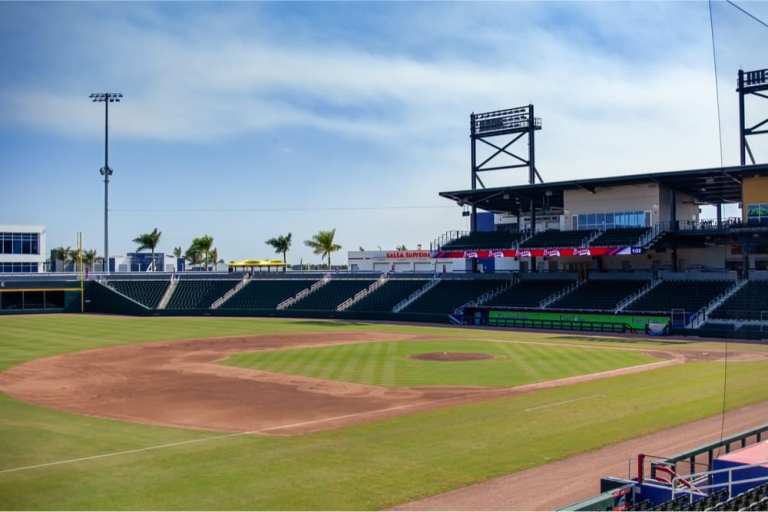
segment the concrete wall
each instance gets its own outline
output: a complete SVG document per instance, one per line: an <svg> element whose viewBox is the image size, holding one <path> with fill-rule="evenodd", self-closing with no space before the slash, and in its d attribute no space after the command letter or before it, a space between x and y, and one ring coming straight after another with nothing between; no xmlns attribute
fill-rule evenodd
<svg viewBox="0 0 768 512"><path fill-rule="evenodd" d="M677 220L682 223L686 221L696 221L699 217L699 206L693 203L693 198L685 194L678 192L676 196L677 211L676 214ZM659 211L659 220L654 222L668 222L672 221L672 204L673 190L662 186L660 190Z"/></svg>
<svg viewBox="0 0 768 512"><path fill-rule="evenodd" d="M651 224L658 223L658 213L660 201L658 184L643 184L641 185L628 185L612 187L597 187L594 193L585 189L568 190L564 191L564 203L566 212L565 219L565 226L571 230L573 225L572 216L580 214L637 211L651 212Z"/></svg>

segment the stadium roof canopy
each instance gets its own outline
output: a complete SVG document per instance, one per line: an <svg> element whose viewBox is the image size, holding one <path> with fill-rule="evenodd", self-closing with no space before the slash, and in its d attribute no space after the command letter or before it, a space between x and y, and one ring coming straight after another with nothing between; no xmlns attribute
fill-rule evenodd
<svg viewBox="0 0 768 512"><path fill-rule="evenodd" d="M675 191L689 195L699 204L737 203L742 201L742 179L746 177L759 176L768 176L768 164L745 166L722 167L694 170L650 173L534 184L469 190L440 192L440 196L456 201L460 205L475 206L479 209L501 213L517 213L530 211L530 202L533 201L536 209L551 212L563 211L564 205L564 191L580 189L595 192L597 188L641 184L659 184Z"/></svg>

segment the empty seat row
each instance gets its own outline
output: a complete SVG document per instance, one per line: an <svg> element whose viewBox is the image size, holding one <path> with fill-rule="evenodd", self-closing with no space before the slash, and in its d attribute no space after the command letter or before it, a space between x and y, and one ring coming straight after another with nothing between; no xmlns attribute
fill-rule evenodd
<svg viewBox="0 0 768 512"><path fill-rule="evenodd" d="M309 295L290 306L290 309L325 311L333 311L343 302L369 286L373 284L374 280L355 280L333 279Z"/></svg>
<svg viewBox="0 0 768 512"><path fill-rule="evenodd" d="M275 309L280 303L289 298L294 296L302 290L310 287L316 280L296 279L275 280L269 279L258 279L251 281L221 306L222 309Z"/></svg>
<svg viewBox="0 0 768 512"><path fill-rule="evenodd" d="M214 301L223 296L227 291L235 286L239 282L236 280L180 280L177 284L173 294L168 304L167 309L208 309Z"/></svg>
<svg viewBox="0 0 768 512"><path fill-rule="evenodd" d="M710 315L712 318L752 320L759 320L763 319L768 320L768 281L750 281L730 297Z"/></svg>
<svg viewBox="0 0 768 512"><path fill-rule="evenodd" d="M506 290L487 303L487 305L509 307L529 307L533 308L538 307L543 300L574 284L576 280L544 279L525 279Z"/></svg>
<svg viewBox="0 0 768 512"><path fill-rule="evenodd" d="M642 236L649 232L649 228L638 227L640 228L622 228L608 229L602 233L590 243L590 246L637 246Z"/></svg>
<svg viewBox="0 0 768 512"><path fill-rule="evenodd" d="M168 287L170 281L166 280L117 280L115 281L109 281L108 285L123 294L151 309L153 309L157 307L165 292Z"/></svg>
<svg viewBox="0 0 768 512"><path fill-rule="evenodd" d="M554 230L546 230L535 234L519 246L526 248L566 247L579 247L585 244L597 232L585 230L564 231Z"/></svg>
<svg viewBox="0 0 768 512"><path fill-rule="evenodd" d="M664 281L627 307L625 311L668 313L675 309L691 313L698 311L720 295L733 285L733 281Z"/></svg>
<svg viewBox="0 0 768 512"><path fill-rule="evenodd" d="M496 231L490 232L476 232L465 235L449 242L443 245L442 249L446 250L469 249L501 249L513 247L520 238L521 234L517 232Z"/></svg>
<svg viewBox="0 0 768 512"><path fill-rule="evenodd" d="M648 284L647 280L601 280L587 281L571 293L566 295L548 307L555 309L613 310L625 299L636 293L642 288Z"/></svg>
<svg viewBox="0 0 768 512"><path fill-rule="evenodd" d="M451 314L459 307L489 292L509 283L509 281L501 280L460 280L444 279L404 309L403 312L416 313L440 313Z"/></svg>
<svg viewBox="0 0 768 512"><path fill-rule="evenodd" d="M390 279L383 285L350 307L348 311L383 312L391 312L394 307L400 302L427 284L427 280L414 279L410 280L400 280Z"/></svg>

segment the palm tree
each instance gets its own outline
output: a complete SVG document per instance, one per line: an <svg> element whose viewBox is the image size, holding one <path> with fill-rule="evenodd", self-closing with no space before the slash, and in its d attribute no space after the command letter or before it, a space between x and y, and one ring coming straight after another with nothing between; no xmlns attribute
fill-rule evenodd
<svg viewBox="0 0 768 512"><path fill-rule="evenodd" d="M398 251L407 251L407 248L405 244L403 244L396 247L397 252Z"/></svg>
<svg viewBox="0 0 768 512"><path fill-rule="evenodd" d="M208 270L208 266L210 258L210 253L213 245L214 239L209 235L203 235L203 236L194 238L192 242L192 247L196 248L200 254L204 255L205 269Z"/></svg>
<svg viewBox="0 0 768 512"><path fill-rule="evenodd" d="M273 247L276 253L282 253L285 266L284 266L283 270L285 271L287 267L287 253L290 248L292 240L292 235L290 232L286 235L282 235L268 239L265 243Z"/></svg>
<svg viewBox="0 0 768 512"><path fill-rule="evenodd" d="M193 266L201 263L202 259L202 254L199 248L193 243L187 250L184 255L185 259Z"/></svg>
<svg viewBox="0 0 768 512"><path fill-rule="evenodd" d="M173 249L173 255L177 258L181 258L183 253L183 251L182 247L178 246Z"/></svg>
<svg viewBox="0 0 768 512"><path fill-rule="evenodd" d="M320 255L324 258L327 256L328 260L328 268L331 269L331 254L336 251L340 250L342 247L334 242L335 232L335 227L334 229L325 231L321 230L316 233L311 240L307 240L304 242L306 246L312 248L314 253Z"/></svg>
<svg viewBox="0 0 768 512"><path fill-rule="evenodd" d="M68 260L70 251L70 247L59 246L51 250L52 264L54 270L58 268L57 262L61 261L65 265Z"/></svg>
<svg viewBox="0 0 768 512"><path fill-rule="evenodd" d="M88 271L93 271L93 267L96 259L97 254L96 250L87 250L83 252L83 262Z"/></svg>
<svg viewBox="0 0 768 512"><path fill-rule="evenodd" d="M65 263L71 263L74 271L78 271L78 265L81 260L81 250L76 248L72 249L68 247L67 250L67 255Z"/></svg>
<svg viewBox="0 0 768 512"><path fill-rule="evenodd" d="M159 242L162 233L155 227L152 232L141 234L132 241L138 245L137 252L147 249L151 249L151 265L153 270L157 270L155 262L155 250Z"/></svg>
<svg viewBox="0 0 768 512"><path fill-rule="evenodd" d="M216 271L217 269L217 264L223 262L223 260L220 260L218 256L218 249L214 248L210 250L210 258L213 263L213 270Z"/></svg>

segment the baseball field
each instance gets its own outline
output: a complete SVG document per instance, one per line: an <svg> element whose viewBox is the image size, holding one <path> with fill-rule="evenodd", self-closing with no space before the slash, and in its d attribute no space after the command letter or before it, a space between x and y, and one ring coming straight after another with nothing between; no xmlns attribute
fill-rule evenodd
<svg viewBox="0 0 768 512"><path fill-rule="evenodd" d="M0 509L385 509L534 467L719 414L723 403L722 343L681 342L579 335L305 320L238 318L143 318L82 315L0 316ZM768 400L768 353L763 346L730 344L726 409L737 409Z"/></svg>

